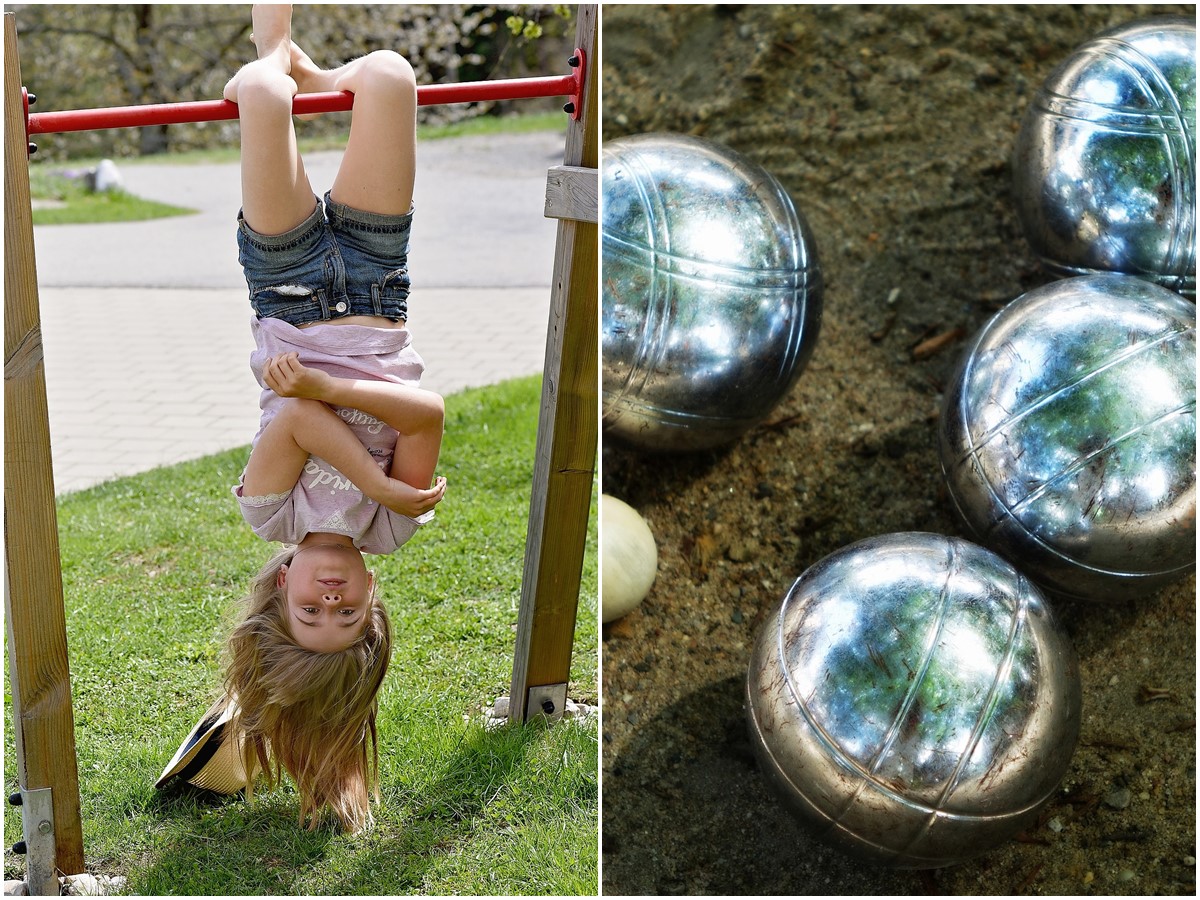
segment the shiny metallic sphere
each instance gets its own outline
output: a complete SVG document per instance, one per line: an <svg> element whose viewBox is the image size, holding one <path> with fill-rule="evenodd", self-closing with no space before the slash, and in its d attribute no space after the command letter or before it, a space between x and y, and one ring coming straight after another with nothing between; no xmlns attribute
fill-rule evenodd
<svg viewBox="0 0 1200 900"><path fill-rule="evenodd" d="M684 135L648 134L606 142L603 151L602 200L602 344L603 426L606 435L647 450L692 451L726 445L763 420L792 387L816 345L821 311L821 280L811 231L782 185L760 166L715 143Z"/></svg>
<svg viewBox="0 0 1200 900"><path fill-rule="evenodd" d="M1075 653L1035 586L991 551L959 539L924 533L901 533L866 539L833 553L804 572L757 636L748 671L746 713L760 765L772 789L826 840L871 862L901 868L931 868L952 864L988 850L1024 828L1052 796L1070 764L1081 722L1081 688Z"/></svg>
<svg viewBox="0 0 1200 900"><path fill-rule="evenodd" d="M1029 243L1049 270L1061 276L1106 272L1133 274L1194 298L1196 263L1196 42L1194 21L1181 16L1148 19L1108 31L1082 46L1053 71L1027 108L1016 146L1013 165L1016 208Z"/></svg>
<svg viewBox="0 0 1200 900"><path fill-rule="evenodd" d="M939 428L940 461L954 505L976 539L1005 557L1045 589L1081 599L1119 599L1147 593L1194 570L1196 557L1196 352L1194 304L1165 289L1126 275L1069 278L1028 292L998 313L972 342L946 392Z"/></svg>

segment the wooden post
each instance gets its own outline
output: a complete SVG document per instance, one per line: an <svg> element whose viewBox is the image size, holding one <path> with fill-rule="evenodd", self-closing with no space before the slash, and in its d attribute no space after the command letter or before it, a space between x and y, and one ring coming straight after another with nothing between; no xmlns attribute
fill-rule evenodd
<svg viewBox="0 0 1200 900"><path fill-rule="evenodd" d="M5 607L16 748L21 791L51 790L56 868L65 875L84 872L80 801L65 626L65 616L51 460L22 93L14 14L5 12L4 103L4 459Z"/></svg>
<svg viewBox="0 0 1200 900"><path fill-rule="evenodd" d="M522 722L532 713L560 716L566 697L595 464L598 429L597 223L565 218L559 220L532 495L509 707L509 721ZM575 46L585 50L587 67L582 116L568 126L564 167L598 168L598 95L599 67L596 55L598 20L597 4L579 6ZM541 698L530 704L530 693L543 689Z"/></svg>

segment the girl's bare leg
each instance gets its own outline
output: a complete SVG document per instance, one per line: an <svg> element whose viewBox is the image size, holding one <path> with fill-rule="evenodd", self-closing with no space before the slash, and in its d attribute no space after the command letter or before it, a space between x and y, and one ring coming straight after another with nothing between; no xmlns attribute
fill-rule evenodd
<svg viewBox="0 0 1200 900"><path fill-rule="evenodd" d="M291 72L300 92L351 91L355 95L350 133L343 159L331 190L332 199L355 209L382 214L401 215L408 213L411 207L416 165L416 82L411 65L400 55L391 51L376 51L333 70L320 70L299 47L291 44Z"/></svg>
<svg viewBox="0 0 1200 900"><path fill-rule="evenodd" d="M297 146L291 111L297 85L291 74L290 5L261 5L253 7L254 38L259 58L245 66L226 84L223 97L238 104L241 133L242 214L248 226L259 233L269 235L281 234L297 226L313 212L315 201Z"/></svg>
<svg viewBox="0 0 1200 900"><path fill-rule="evenodd" d="M395 480L419 488L436 484L435 475L442 442L442 432L440 428L430 428L407 434L399 434L396 441L392 465L389 474Z"/></svg>

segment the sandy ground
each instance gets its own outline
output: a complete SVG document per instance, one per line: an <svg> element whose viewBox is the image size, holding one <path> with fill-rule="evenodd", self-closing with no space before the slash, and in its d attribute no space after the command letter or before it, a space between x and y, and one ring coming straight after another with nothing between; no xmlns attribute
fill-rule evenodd
<svg viewBox="0 0 1200 900"><path fill-rule="evenodd" d="M603 888L606 894L853 894L906 893L1164 894L1195 893L1195 577L1140 601L1107 605L1055 604L1080 656L1084 691L1083 735L1062 788L1039 821L1015 840L957 867L924 872L882 870L860 864L814 841L770 795L756 769L742 715L741 695L752 637L794 579L813 562L854 540L885 532L917 530L963 535L941 483L934 436L941 393L966 339L1006 302L1047 281L1022 238L1009 199L1011 149L1022 111L1032 93L1057 62L1097 31L1154 12L1194 14L1194 6L953 7L619 6L603 9L604 138L661 130L699 134L742 150L785 182L815 231L826 283L823 331L808 370L769 421L727 450L684 457L647 457L604 442L604 490L635 506L651 524L661 550L658 579L643 606L604 630ZM914 360L916 344L951 331L958 335L938 353Z"/></svg>

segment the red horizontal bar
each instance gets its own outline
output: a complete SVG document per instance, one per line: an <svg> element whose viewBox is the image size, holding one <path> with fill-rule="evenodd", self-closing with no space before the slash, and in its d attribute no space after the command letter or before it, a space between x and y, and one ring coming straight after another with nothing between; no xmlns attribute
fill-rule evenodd
<svg viewBox="0 0 1200 900"><path fill-rule="evenodd" d="M224 100L214 100L34 113L28 114L27 135L97 130L112 128L227 120L238 119L237 104ZM417 92L418 106L451 104L487 100L506 100L573 95L579 92L580 76L576 73L567 75L419 86ZM308 114L344 111L352 108L353 94L349 92L329 92L299 95L294 98L293 113Z"/></svg>

